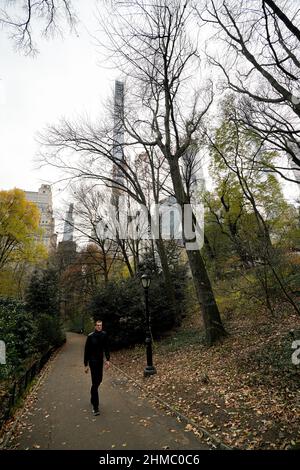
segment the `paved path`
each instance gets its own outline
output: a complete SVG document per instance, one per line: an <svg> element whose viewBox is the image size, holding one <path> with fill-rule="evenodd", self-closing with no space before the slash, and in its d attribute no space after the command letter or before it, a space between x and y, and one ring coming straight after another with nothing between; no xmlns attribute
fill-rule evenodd
<svg viewBox="0 0 300 470"><path fill-rule="evenodd" d="M156 409L146 400L141 397L138 389L128 385L124 376L112 368L104 373L104 380L100 387L100 416L94 417L91 412L91 407L89 403L90 374L84 374L83 367L83 352L85 336L69 333L67 342L52 363L50 370L38 389L37 398L21 418L14 438L11 444L13 448L22 449L61 449L84 450L110 450L114 449L123 450L153 450L166 449L177 450L208 449L207 445L199 441L197 437L191 432L186 432L184 424L177 421L175 417L166 415L163 411Z"/></svg>

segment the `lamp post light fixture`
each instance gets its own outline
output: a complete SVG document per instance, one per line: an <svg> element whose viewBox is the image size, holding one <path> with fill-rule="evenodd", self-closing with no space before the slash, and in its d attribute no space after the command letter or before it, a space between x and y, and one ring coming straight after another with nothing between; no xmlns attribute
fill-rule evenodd
<svg viewBox="0 0 300 470"><path fill-rule="evenodd" d="M153 365L152 352L152 342L151 333L150 318L149 311L148 292L151 282L151 277L147 274L142 274L141 279L142 285L144 289L145 299L146 324L146 341L145 339L146 345L147 365L144 370L144 377L156 374L156 370Z"/></svg>

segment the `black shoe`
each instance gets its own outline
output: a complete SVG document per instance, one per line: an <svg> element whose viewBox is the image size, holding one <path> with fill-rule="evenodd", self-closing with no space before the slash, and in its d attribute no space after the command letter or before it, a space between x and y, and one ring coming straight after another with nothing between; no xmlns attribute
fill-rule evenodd
<svg viewBox="0 0 300 470"><path fill-rule="evenodd" d="M93 415L95 416L100 415L99 409L93 409Z"/></svg>

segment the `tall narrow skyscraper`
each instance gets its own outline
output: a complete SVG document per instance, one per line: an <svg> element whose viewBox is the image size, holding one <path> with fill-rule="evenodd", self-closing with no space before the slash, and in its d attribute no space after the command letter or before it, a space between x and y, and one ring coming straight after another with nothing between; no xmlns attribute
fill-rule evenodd
<svg viewBox="0 0 300 470"><path fill-rule="evenodd" d="M123 160L124 129L123 121L124 115L124 83L120 81L115 81L114 111L114 124L113 141L114 139L113 148L113 157L119 160Z"/></svg>
<svg viewBox="0 0 300 470"><path fill-rule="evenodd" d="M64 224L63 242L64 241L73 241L74 224L73 217L73 210L74 208L73 203L71 203L67 212L66 211L66 216Z"/></svg>
<svg viewBox="0 0 300 470"><path fill-rule="evenodd" d="M114 118L113 141L113 157L116 163L114 164L113 171L113 178L115 182L122 182L123 178L122 172L118 166L118 163L124 161L124 126L123 122L124 116L124 83L120 81L115 81L114 111Z"/></svg>

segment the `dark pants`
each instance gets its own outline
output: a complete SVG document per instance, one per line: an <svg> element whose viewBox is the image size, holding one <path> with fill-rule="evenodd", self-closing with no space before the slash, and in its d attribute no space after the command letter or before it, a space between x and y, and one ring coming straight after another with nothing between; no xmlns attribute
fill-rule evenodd
<svg viewBox="0 0 300 470"><path fill-rule="evenodd" d="M92 385L91 390L91 403L94 409L98 409L99 405L99 401L98 388L102 381L103 371L103 361L90 361L89 365L91 372Z"/></svg>

